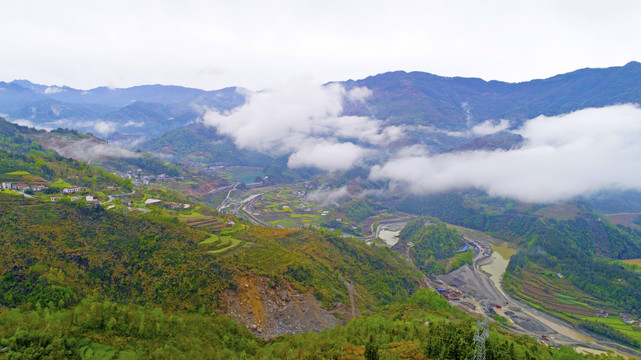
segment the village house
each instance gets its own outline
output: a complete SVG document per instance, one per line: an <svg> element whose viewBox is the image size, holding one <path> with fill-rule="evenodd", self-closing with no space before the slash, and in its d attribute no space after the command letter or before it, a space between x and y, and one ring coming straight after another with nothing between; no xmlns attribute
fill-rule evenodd
<svg viewBox="0 0 641 360"><path fill-rule="evenodd" d="M610 315L608 313L603 310L602 310L595 316L599 317L606 318Z"/></svg>
<svg viewBox="0 0 641 360"><path fill-rule="evenodd" d="M31 189L34 191L42 191L46 189L47 189L47 187L42 185L36 185L31 187Z"/></svg>
<svg viewBox="0 0 641 360"><path fill-rule="evenodd" d="M30 186L26 184L22 183L18 184L13 184L12 187L13 190L25 190L30 188Z"/></svg>
<svg viewBox="0 0 641 360"><path fill-rule="evenodd" d="M61 196L51 196L50 199L51 202L53 202L57 201L60 197Z"/></svg>
<svg viewBox="0 0 641 360"><path fill-rule="evenodd" d="M2 184L2 188L5 189L10 189L12 188L12 184L9 182L3 182Z"/></svg>
<svg viewBox="0 0 641 360"><path fill-rule="evenodd" d="M232 227L236 224L235 223L233 220L229 219L228 218L226 222L228 226Z"/></svg>
<svg viewBox="0 0 641 360"><path fill-rule="evenodd" d="M93 195L86 195L85 200L88 201L94 201L95 199Z"/></svg>
<svg viewBox="0 0 641 360"><path fill-rule="evenodd" d="M82 191L83 189L80 187L73 187L69 188L66 188L61 191L65 194L69 194Z"/></svg>
<svg viewBox="0 0 641 360"><path fill-rule="evenodd" d="M635 323L636 322L634 319L632 315L626 314L621 314L621 317L620 317L623 322L629 325L631 325Z"/></svg>

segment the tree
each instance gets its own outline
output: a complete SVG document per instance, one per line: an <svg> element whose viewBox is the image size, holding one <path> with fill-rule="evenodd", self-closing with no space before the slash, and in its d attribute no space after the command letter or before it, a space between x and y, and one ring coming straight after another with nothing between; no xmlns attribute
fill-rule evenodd
<svg viewBox="0 0 641 360"><path fill-rule="evenodd" d="M378 354L379 348L375 341L374 342L373 335L370 335L369 342L366 344L365 349L364 355L365 359L370 360L378 360L379 358L379 352Z"/></svg>

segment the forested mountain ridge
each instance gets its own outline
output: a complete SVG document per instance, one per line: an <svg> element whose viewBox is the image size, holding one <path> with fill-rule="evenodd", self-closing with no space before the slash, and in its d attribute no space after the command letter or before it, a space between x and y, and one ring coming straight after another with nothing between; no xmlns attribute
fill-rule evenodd
<svg viewBox="0 0 641 360"><path fill-rule="evenodd" d="M394 124L430 125L446 130L461 130L490 119L502 119L513 120L515 125L523 121L541 115L551 116L567 113L588 107L599 107L624 103L641 103L641 63L633 61L623 66L598 69L586 68L548 78L516 83L509 83L498 81L486 81L478 78L444 77L423 72L390 72L368 77L364 79L343 82L346 88L359 87L366 87L372 90L372 95L362 107L357 106L351 109L350 114L369 114Z"/></svg>

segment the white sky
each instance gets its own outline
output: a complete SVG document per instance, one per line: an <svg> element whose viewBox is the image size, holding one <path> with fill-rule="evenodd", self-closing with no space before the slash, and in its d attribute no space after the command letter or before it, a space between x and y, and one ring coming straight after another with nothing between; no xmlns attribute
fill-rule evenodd
<svg viewBox="0 0 641 360"><path fill-rule="evenodd" d="M270 87L300 75L311 76L321 82L361 78L392 70L423 71L446 76L470 76L507 81L520 81L547 77L585 67L619 66L633 60L641 61L641 0L566 0L502 1L498 0L390 1L333 1L177 1L158 0L150 1L24 1L0 0L0 80L26 79L46 85L66 85L83 89L104 85L119 87L156 83L190 86L208 90L237 85L256 90Z"/></svg>

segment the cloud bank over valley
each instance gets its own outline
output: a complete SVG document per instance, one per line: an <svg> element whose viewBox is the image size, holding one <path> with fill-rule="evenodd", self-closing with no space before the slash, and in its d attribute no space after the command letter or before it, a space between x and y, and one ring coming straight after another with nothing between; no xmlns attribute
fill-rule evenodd
<svg viewBox="0 0 641 360"><path fill-rule="evenodd" d="M448 135L454 137L475 138L503 131L521 135L524 141L520 147L508 150L481 150L433 154L420 144L390 148L389 143L402 139L411 127L387 126L384 121L363 116L343 116L345 102L364 102L372 95L370 89L359 87L348 91L339 84L320 85L306 78L298 78L280 87L250 94L245 105L226 113L207 111L203 123L216 127L219 134L230 136L238 147L275 154L289 154L288 167L313 167L330 172L346 170L356 166L370 167L370 179L388 181L392 187L417 194L423 194L471 188L481 189L492 195L536 203L560 201L606 189L641 189L641 141L641 107L630 104L585 109L553 117L540 116L527 121L518 129L510 130L510 121L502 119L492 119L468 125L468 130Z"/></svg>
<svg viewBox="0 0 641 360"><path fill-rule="evenodd" d="M588 195L602 189L632 189L641 190L641 141L641 107L629 104L599 108L590 108L559 116L549 117L541 116L530 120L514 132L522 135L525 140L523 146L513 150L477 151L439 154L433 156L417 154L401 155L371 169L370 178L377 180L389 180L393 186L403 186L413 193L424 194L458 189L475 188L484 190L493 196L507 197L527 202L552 202L570 199L580 195Z"/></svg>
<svg viewBox="0 0 641 360"><path fill-rule="evenodd" d="M373 150L369 147L386 144L398 140L403 134L402 129L396 126L384 126L382 121L361 116L342 116L344 101L365 101L372 93L364 88L355 88L348 91L338 84L323 86L307 78L297 78L280 87L251 94L244 105L227 113L221 114L215 111L208 111L204 117L204 123L216 127L219 134L230 136L240 148L273 153L291 153L288 164L291 167L314 167L328 171L346 170L361 163Z"/></svg>

